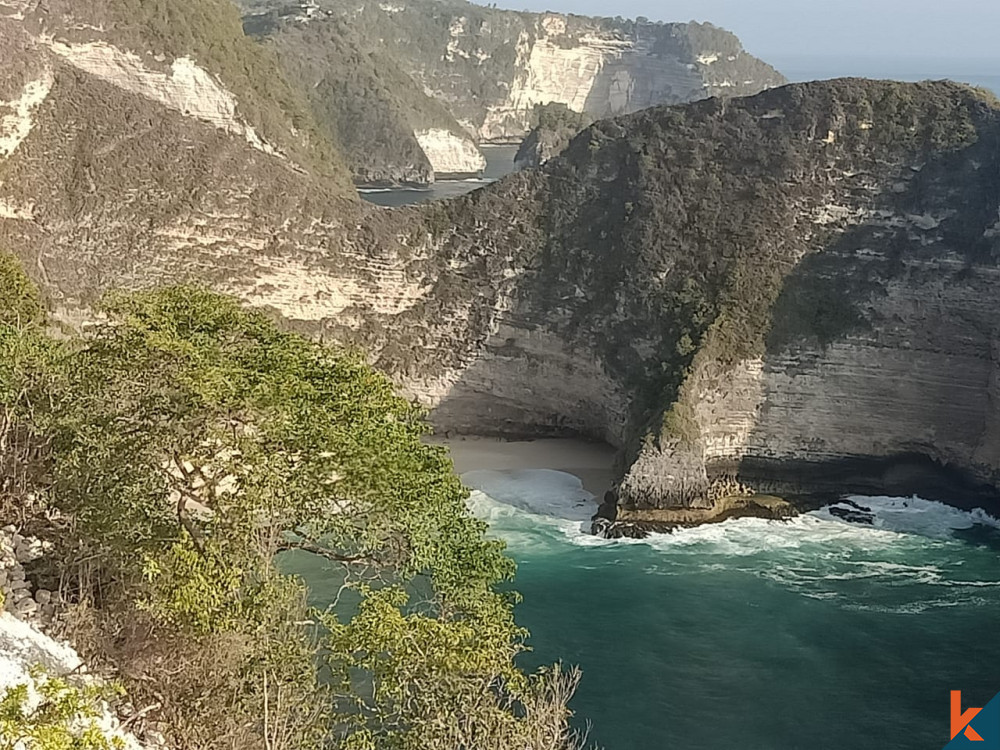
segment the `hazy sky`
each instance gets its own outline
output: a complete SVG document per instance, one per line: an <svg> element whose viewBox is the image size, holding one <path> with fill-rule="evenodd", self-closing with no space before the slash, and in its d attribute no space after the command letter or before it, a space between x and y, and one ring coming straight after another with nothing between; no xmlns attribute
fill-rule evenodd
<svg viewBox="0 0 1000 750"><path fill-rule="evenodd" d="M671 0L664 2L657 0L505 0L496 4L516 9L547 10L606 16L645 16L653 20L674 21L708 21L736 32L748 50L759 56L850 56L966 59L979 61L1000 59L1000 0Z"/></svg>

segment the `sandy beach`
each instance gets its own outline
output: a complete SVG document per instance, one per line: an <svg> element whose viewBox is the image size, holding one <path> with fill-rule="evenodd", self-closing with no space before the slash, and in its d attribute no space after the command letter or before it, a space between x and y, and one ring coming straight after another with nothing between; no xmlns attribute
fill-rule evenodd
<svg viewBox="0 0 1000 750"><path fill-rule="evenodd" d="M600 500L613 483L615 449L606 444L569 439L542 439L527 441L507 441L494 438L472 437L460 437L448 439L433 438L430 443L448 446L458 474L463 474L470 471L485 470L509 471L514 470L547 469L565 472L580 478L586 490Z"/></svg>

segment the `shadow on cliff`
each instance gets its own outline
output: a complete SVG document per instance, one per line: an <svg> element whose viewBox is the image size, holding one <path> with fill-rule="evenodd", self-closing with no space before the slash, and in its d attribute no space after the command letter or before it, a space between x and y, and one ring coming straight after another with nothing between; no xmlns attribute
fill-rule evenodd
<svg viewBox="0 0 1000 750"><path fill-rule="evenodd" d="M1000 204L1000 173L995 132L973 146L943 156L906 175L905 189L898 183L881 198L888 221L873 220L836 236L821 251L808 255L788 275L775 305L764 358L764 394L749 446L765 446L735 466L739 479L766 492L819 499L845 494L919 496L966 508L983 507L1000 518L1000 453L984 448L1000 417L1000 408L991 389L997 378L996 344L1000 303L1000 244L992 234ZM782 452L767 449L778 444L790 449Z"/></svg>

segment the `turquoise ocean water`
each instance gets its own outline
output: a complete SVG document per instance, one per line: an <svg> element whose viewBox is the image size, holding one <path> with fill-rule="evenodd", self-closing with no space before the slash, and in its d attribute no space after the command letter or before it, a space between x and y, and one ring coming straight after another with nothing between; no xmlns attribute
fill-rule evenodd
<svg viewBox="0 0 1000 750"><path fill-rule="evenodd" d="M794 750L880 750L944 747L948 740L948 691L961 688L966 705L983 706L1000 688L1000 532L995 521L917 499L865 499L877 513L876 527L851 526L821 511L785 523L748 519L637 541L609 542L586 535L584 527L595 506L576 478L560 472L536 471L470 471L463 479L478 489L470 500L474 512L491 523L492 533L506 540L519 565L516 587L524 596L517 619L533 633L526 666L560 660L581 666L585 676L573 704L581 728L589 719L591 740L610 750Z"/></svg>

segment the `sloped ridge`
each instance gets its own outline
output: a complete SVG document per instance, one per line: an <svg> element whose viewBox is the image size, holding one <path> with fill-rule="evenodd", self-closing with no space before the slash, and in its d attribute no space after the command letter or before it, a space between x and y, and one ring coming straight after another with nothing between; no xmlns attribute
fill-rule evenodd
<svg viewBox="0 0 1000 750"><path fill-rule="evenodd" d="M238 11L229 1L151 3L138 0L97 0L83 4L63 0L41 3L31 4L20 14L23 28L35 38L47 42L68 61L123 87L176 104L197 117L200 98L213 100L206 103L220 119L231 121L255 146L284 154L300 167L319 172L350 190L345 169L328 140L320 134L303 94L289 84L274 54L244 35Z"/></svg>

